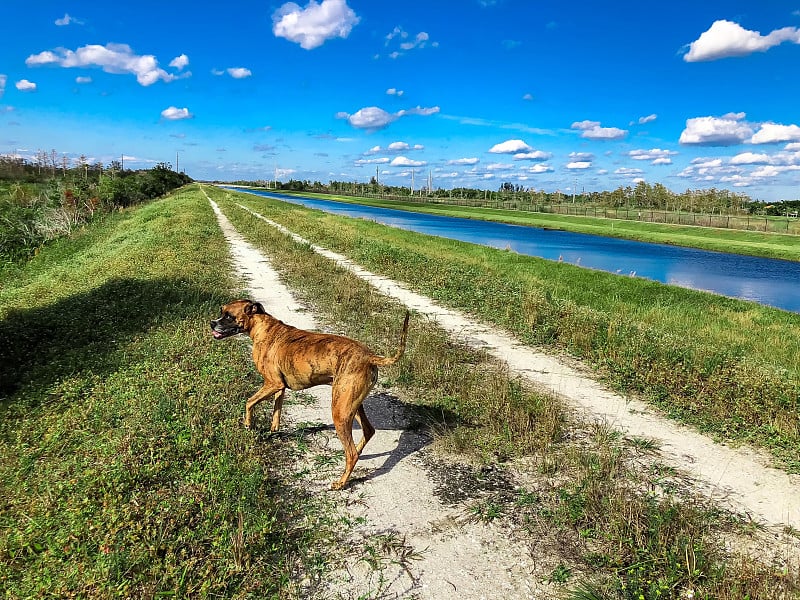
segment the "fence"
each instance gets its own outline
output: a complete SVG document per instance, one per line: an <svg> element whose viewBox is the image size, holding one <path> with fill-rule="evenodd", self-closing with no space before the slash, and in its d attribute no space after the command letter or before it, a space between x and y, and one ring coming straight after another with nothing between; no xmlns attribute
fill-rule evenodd
<svg viewBox="0 0 800 600"><path fill-rule="evenodd" d="M386 199L424 204L437 204L523 211L539 213L639 221L644 222L730 229L800 235L800 219L793 216L779 217L745 214L713 214L684 211L657 210L648 208L607 207L576 203L542 204L530 201L526 198L499 197L495 194L486 198L467 198L432 196L399 196L370 193L355 193L336 191L337 194L357 197Z"/></svg>

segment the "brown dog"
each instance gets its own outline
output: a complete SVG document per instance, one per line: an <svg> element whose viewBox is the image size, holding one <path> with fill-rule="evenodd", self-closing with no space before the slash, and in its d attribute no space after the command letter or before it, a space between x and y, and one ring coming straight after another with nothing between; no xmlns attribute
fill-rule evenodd
<svg viewBox="0 0 800 600"><path fill-rule="evenodd" d="M341 489L347 482L364 447L375 432L361 404L377 380L378 367L394 364L402 355L405 349L409 319L408 311L405 317L398 352L392 357L379 356L357 341L342 336L304 331L288 325L266 313L261 304L247 300L238 300L221 307L221 317L210 322L215 339L222 339L245 332L253 339L253 359L264 380L262 387L247 400L243 425L249 428L253 421L253 408L262 401L274 397L271 431L278 430L285 389L302 390L313 386L325 384L332 386L332 415L337 434L344 448L346 459L346 468L341 478L332 484L332 489ZM354 443L352 432L354 417L362 428L363 437L357 447Z"/></svg>

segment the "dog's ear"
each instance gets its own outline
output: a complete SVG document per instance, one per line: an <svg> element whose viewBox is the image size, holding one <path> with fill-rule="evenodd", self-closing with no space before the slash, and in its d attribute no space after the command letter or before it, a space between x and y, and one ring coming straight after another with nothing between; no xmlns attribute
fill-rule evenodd
<svg viewBox="0 0 800 600"><path fill-rule="evenodd" d="M249 316L257 314L266 314L265 310L261 303L255 302L250 302L250 304L246 307L245 312Z"/></svg>

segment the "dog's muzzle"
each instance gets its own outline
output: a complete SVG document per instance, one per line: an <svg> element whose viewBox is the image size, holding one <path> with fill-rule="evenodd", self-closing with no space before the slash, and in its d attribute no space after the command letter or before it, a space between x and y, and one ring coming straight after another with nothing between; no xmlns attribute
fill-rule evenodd
<svg viewBox="0 0 800 600"><path fill-rule="evenodd" d="M218 340L222 339L243 333L243 329L233 319L228 316L223 316L218 319L209 321L211 328L213 337Z"/></svg>

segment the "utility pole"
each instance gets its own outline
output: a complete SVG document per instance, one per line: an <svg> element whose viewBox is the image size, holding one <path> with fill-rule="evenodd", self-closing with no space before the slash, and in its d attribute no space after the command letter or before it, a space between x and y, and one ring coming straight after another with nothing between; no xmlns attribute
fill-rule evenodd
<svg viewBox="0 0 800 600"><path fill-rule="evenodd" d="M175 171L176 173L180 173L179 166L179 151L176 150L176 167Z"/></svg>
<svg viewBox="0 0 800 600"><path fill-rule="evenodd" d="M411 172L411 194L413 197L414 189L414 170L412 167Z"/></svg>

